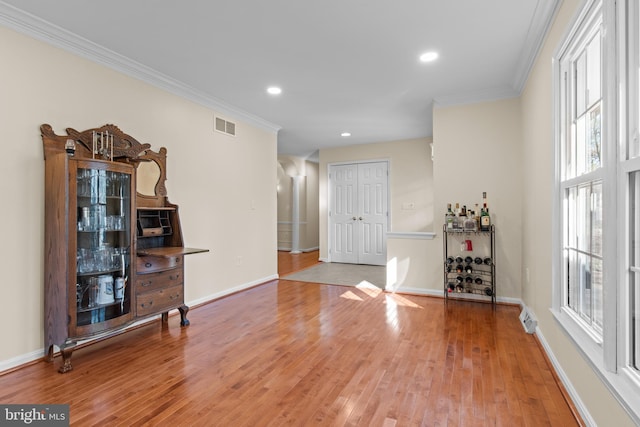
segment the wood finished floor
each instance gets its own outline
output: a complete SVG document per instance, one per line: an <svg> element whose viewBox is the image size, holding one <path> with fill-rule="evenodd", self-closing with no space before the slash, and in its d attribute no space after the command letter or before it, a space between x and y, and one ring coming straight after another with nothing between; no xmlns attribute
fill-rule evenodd
<svg viewBox="0 0 640 427"><path fill-rule="evenodd" d="M571 426L577 424L533 336L525 334L519 322L517 307L461 302L443 303L443 299L383 293L378 289L332 286L281 280L262 285L190 310L191 327L180 328L178 316L170 316L168 328L157 322L76 351L73 356L74 371L58 374L59 358L53 363L39 362L0 376L0 403L69 403L72 425L271 426L289 425L436 426Z"/></svg>

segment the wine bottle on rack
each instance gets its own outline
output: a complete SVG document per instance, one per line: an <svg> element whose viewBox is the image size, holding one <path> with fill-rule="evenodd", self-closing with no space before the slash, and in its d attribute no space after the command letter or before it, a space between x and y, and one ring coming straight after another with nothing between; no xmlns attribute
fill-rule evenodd
<svg viewBox="0 0 640 427"><path fill-rule="evenodd" d="M455 216L451 208L451 203L447 203L447 211L445 217L446 228L450 230L454 228L454 220Z"/></svg>

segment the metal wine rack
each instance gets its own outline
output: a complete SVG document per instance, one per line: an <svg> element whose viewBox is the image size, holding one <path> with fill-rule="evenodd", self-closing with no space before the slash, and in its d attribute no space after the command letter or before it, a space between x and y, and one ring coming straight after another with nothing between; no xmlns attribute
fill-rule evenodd
<svg viewBox="0 0 640 427"><path fill-rule="evenodd" d="M443 254L444 292L445 302L448 303L449 299L470 299L490 302L495 306L496 302L495 247L495 226L491 224L490 231L475 231L459 229L448 229L446 223L443 227ZM458 250L452 244L455 238L461 246ZM466 243L467 247L463 247Z"/></svg>

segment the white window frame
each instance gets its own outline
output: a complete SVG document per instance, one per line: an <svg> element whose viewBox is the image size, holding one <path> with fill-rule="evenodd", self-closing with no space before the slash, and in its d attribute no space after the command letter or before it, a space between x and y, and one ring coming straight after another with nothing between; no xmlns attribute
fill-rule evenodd
<svg viewBox="0 0 640 427"><path fill-rule="evenodd" d="M629 254L629 171L640 170L640 157L625 161L627 141L638 137L640 101L638 88L640 81L629 78L632 69L640 64L640 42L638 38L640 23L637 0L619 0L615 1L585 0L553 58L553 87L554 159L555 173L554 180L552 268L553 279L552 314L596 373L636 423L640 425L640 407L636 404L640 393L640 372L629 367L630 355ZM603 55L602 84L603 162L600 174L603 184L603 258L603 324L602 337L594 334L573 311L563 306L565 302L562 223L563 214L562 158L561 154L564 126L563 119L566 107L560 104L563 73L563 62L578 40L592 28L594 16L602 13L602 49Z"/></svg>

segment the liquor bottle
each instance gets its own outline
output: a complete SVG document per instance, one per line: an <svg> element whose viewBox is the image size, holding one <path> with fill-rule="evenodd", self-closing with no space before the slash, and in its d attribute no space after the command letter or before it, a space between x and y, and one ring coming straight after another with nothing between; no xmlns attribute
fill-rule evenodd
<svg viewBox="0 0 640 427"><path fill-rule="evenodd" d="M465 272L468 274L472 274L473 270L472 266L469 264L465 266Z"/></svg>
<svg viewBox="0 0 640 427"><path fill-rule="evenodd" d="M455 215L453 213L450 202L447 205L447 211L445 217L446 228L449 230L453 229Z"/></svg>
<svg viewBox="0 0 640 427"><path fill-rule="evenodd" d="M455 209L453 221L453 228L456 229L461 228L460 215L460 210L459 203L456 203L455 205Z"/></svg>
<svg viewBox="0 0 640 427"><path fill-rule="evenodd" d="M481 230L481 211L479 206L476 202L475 207L475 209L474 214L475 214L474 218L476 222L476 230Z"/></svg>
<svg viewBox="0 0 640 427"><path fill-rule="evenodd" d="M485 204L482 210L481 215L481 231L490 231L491 226L491 222L490 218L489 211Z"/></svg>
<svg viewBox="0 0 640 427"><path fill-rule="evenodd" d="M465 231L476 231L476 223L475 219L471 213L471 211L469 211L469 215L465 218L463 227Z"/></svg>

